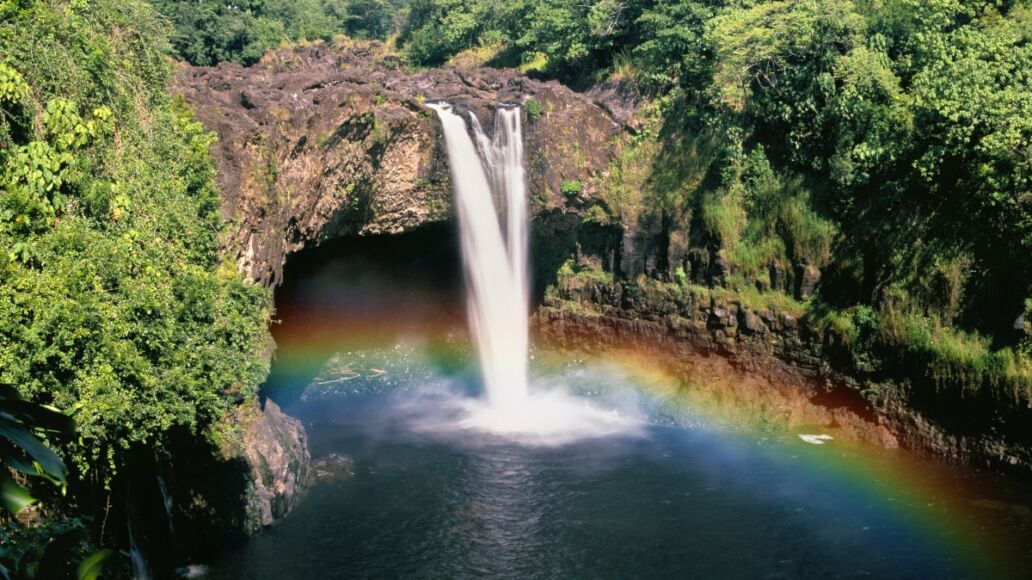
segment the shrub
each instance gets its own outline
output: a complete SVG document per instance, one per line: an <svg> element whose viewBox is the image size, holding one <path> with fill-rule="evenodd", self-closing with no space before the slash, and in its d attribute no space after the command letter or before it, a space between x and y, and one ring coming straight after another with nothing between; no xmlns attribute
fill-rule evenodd
<svg viewBox="0 0 1032 580"><path fill-rule="evenodd" d="M687 275L685 270L683 266L678 266L675 272L675 279L679 286L683 287L687 286Z"/></svg>
<svg viewBox="0 0 1032 580"><path fill-rule="evenodd" d="M531 124L535 122L543 115L544 111L543 107L540 102L534 99L528 99L524 105L524 108L527 114L528 120Z"/></svg>
<svg viewBox="0 0 1032 580"><path fill-rule="evenodd" d="M575 197L580 195L583 190L583 184L578 180L565 180L561 183L560 190L563 195L569 197Z"/></svg>
<svg viewBox="0 0 1032 580"><path fill-rule="evenodd" d="M37 118L41 122L24 127L0 123L0 143L9 144L11 155L0 155L0 248L7 250L0 262L0 383L15 384L24 398L74 413L81 437L59 447L76 476L90 471L91 481L106 484L125 459L125 450L137 444L161 448L167 431L177 427L199 433L231 412L240 401L252 398L268 367L263 350L271 301L266 289L245 284L234 271L218 273L219 204L214 165L209 153L213 141L181 101L172 101L166 92L171 70L161 55L164 31L150 4L137 0L93 0L86 11L79 2L27 3L0 23L0 53L10 60L1 72L5 86L0 106L2 119Z"/></svg>

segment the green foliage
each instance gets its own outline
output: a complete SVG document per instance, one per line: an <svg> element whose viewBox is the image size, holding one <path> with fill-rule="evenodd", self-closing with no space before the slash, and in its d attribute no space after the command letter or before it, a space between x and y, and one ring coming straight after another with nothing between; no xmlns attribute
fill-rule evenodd
<svg viewBox="0 0 1032 580"><path fill-rule="evenodd" d="M22 75L16 70L6 63L0 62L0 104L7 105L16 105L27 99L29 95L29 88Z"/></svg>
<svg viewBox="0 0 1032 580"><path fill-rule="evenodd" d="M574 262L572 259L568 259L561 264L558 272L558 276L562 279L570 278L576 274L574 267Z"/></svg>
<svg viewBox="0 0 1032 580"><path fill-rule="evenodd" d="M563 180L560 186L560 191L564 196L571 197L579 196L583 190L583 183L578 180Z"/></svg>
<svg viewBox="0 0 1032 580"><path fill-rule="evenodd" d="M525 102L523 107L527 114L528 120L531 124L535 122L544 114L544 108L540 102L534 99L529 99Z"/></svg>
<svg viewBox="0 0 1032 580"><path fill-rule="evenodd" d="M94 550L90 544L86 525L79 519L72 519L50 521L38 526L22 526L14 522L0 523L0 576L7 578L76 578L80 580L93 580L100 577L108 560L114 553L110 550Z"/></svg>
<svg viewBox="0 0 1032 580"><path fill-rule="evenodd" d="M1026 403L1032 399L1032 367L1027 359L1016 355L1011 348L993 349L988 339L944 325L937 319L888 309L879 318L880 338L886 346L897 350L903 355L922 362L926 375L941 390L959 388L962 394L970 394L984 388L992 389L998 396Z"/></svg>
<svg viewBox="0 0 1032 580"><path fill-rule="evenodd" d="M12 514L16 514L25 507L37 501L23 484L11 477L7 470L17 472L21 478L30 477L44 478L61 487L62 491L66 488L68 471L64 463L56 453L43 442L48 438L69 438L74 432L74 422L67 416L49 407L24 400L15 388L9 385L0 384L0 505Z"/></svg>
<svg viewBox="0 0 1032 580"><path fill-rule="evenodd" d="M177 427L201 433L251 396L267 370L262 353L270 305L268 292L239 280L235 273L218 272L219 204L213 163L208 152L213 141L181 101L171 101L166 92L170 69L159 55L165 50L160 19L146 2L95 0L86 9L78 2L29 3L0 22L0 53L11 58L0 70L4 97L0 107L8 123L0 128L0 141L12 146L0 152L0 319L0 382L17 385L25 399L74 414L80 437L57 447L73 468L73 475L104 483L118 471L126 450L135 445L161 446L166 433Z"/></svg>
<svg viewBox="0 0 1032 580"><path fill-rule="evenodd" d="M648 4L637 21L639 42L632 49L632 63L637 67L644 84L655 89L678 84L688 85L706 73L710 63L710 47L704 37L705 24L716 11L713 2L678 0L659 0Z"/></svg>
<svg viewBox="0 0 1032 580"><path fill-rule="evenodd" d="M421 65L435 65L443 63L463 49L481 44L480 37L484 34L486 25L497 20L495 3L470 0L412 0L407 17L399 35L399 42L405 45L407 55L412 62Z"/></svg>
<svg viewBox="0 0 1032 580"><path fill-rule="evenodd" d="M499 2L495 0L413 0L399 38L409 59L420 66L441 64L468 47L504 42L507 46L499 60L513 66L535 62L533 69L571 76L578 76L612 60L610 54L632 30L643 3L618 0L600 0L590 3L567 0L518 0L514 2Z"/></svg>
<svg viewBox="0 0 1032 580"><path fill-rule="evenodd" d="M63 495L67 490L68 470L64 462L45 442L70 439L75 433L75 425L71 418L51 407L25 400L14 387L0 383L0 505L13 515L30 505L38 502L27 487L30 479L44 479L59 487ZM26 527L0 517L0 575L6 578L47 578L70 577L74 569L75 577L82 579L96 579L103 571L105 562L113 553L109 550L92 551L88 543L89 537L84 525L76 519L51 522L47 525Z"/></svg>
<svg viewBox="0 0 1032 580"><path fill-rule="evenodd" d="M805 82L819 85L828 81L822 74L812 74L812 65L823 65L837 52L847 50L860 42L864 23L849 0L803 1L784 0L749 3L742 7L729 7L714 17L707 25L707 37L715 52L713 82L721 100L737 109L742 109L752 90L781 89L787 83L800 78L799 64L805 64Z"/></svg>
<svg viewBox="0 0 1032 580"><path fill-rule="evenodd" d="M261 58L266 51L285 42L328 40L340 35L366 39L384 39L395 31L400 12L408 0L244 0L240 1L212 0L153 0L154 5L170 19L175 29L172 41L177 56L194 64L213 65L226 60L250 65Z"/></svg>
<svg viewBox="0 0 1032 580"><path fill-rule="evenodd" d="M11 223L14 231L24 233L41 231L52 226L57 218L63 214L69 195L82 194L93 162L86 148L110 132L111 110L104 106L96 108L88 120L81 118L76 104L64 98L56 98L49 101L42 116L45 137L16 147L9 154L3 169L5 195L0 201L0 219Z"/></svg>

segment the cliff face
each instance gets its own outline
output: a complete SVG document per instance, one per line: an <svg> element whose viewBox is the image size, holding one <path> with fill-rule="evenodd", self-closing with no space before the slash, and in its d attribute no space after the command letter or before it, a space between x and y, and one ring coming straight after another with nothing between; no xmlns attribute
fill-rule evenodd
<svg viewBox="0 0 1032 580"><path fill-rule="evenodd" d="M291 510L300 499L308 483L311 463L305 431L300 421L285 414L270 400L263 405L251 404L241 406L232 421L235 425L234 436L224 440L214 454L210 443L185 434L177 443L162 469L167 490L165 513L170 518L167 522L160 518L151 522L145 533L161 541L152 541L152 551L163 558L178 549L179 557L204 560L272 524ZM175 537L162 539L161 531L175 529Z"/></svg>
<svg viewBox="0 0 1032 580"><path fill-rule="evenodd" d="M985 392L965 394L939 391L919 369L897 369L890 373L865 371L844 346L843 338L789 305L753 304L730 292L719 289L654 281L639 283L617 280L601 271L561 276L536 313L537 329L544 340L564 347L602 351L627 347L665 355L687 378L712 376L711 363L699 363L700 359L719 358L729 365L719 372L735 372L743 382L759 376L775 387L765 389L763 406L782 416L780 423L789 428L804 425L833 429L847 437L890 448L899 446L952 460L1012 467L1026 473L1032 470L1032 427L1027 406L1004 402Z"/></svg>
<svg viewBox="0 0 1032 580"><path fill-rule="evenodd" d="M210 68L181 65L174 88L194 107L201 122L221 137L215 152L219 166L225 220L232 225L224 249L249 279L273 286L281 281L283 264L290 253L340 236L406 232L430 222L449 221L452 213L447 163L435 115L424 103L428 100L445 100L462 110L473 112L490 131L496 104L536 102L533 115L525 115L525 134L530 184L536 212L565 205L569 201L560 194L562 181L588 182L608 162L608 141L620 128L604 110L558 83L531 80L511 70L446 68L415 72L402 71L398 60L377 43L350 42L345 45L282 49L268 54L258 65L248 68L229 63Z"/></svg>

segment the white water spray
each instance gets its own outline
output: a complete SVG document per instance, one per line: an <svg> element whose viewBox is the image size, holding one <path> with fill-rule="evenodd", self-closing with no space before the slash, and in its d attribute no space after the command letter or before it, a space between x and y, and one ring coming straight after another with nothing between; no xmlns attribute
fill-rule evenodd
<svg viewBox="0 0 1032 580"><path fill-rule="evenodd" d="M526 405L527 395L528 305L527 260L527 200L522 155L522 139L519 108L501 108L497 111L494 141L487 138L475 116L470 115L480 155L468 133L466 123L446 104L430 104L440 117L443 126L455 194L467 291L467 308L473 335L476 342L488 400L493 408L512 412ZM504 203L505 227L503 232L494 200L496 196Z"/></svg>

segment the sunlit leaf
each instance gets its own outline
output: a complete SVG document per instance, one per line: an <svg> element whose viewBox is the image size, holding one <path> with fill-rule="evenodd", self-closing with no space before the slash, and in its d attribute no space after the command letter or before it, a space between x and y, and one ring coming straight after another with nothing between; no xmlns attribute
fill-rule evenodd
<svg viewBox="0 0 1032 580"><path fill-rule="evenodd" d="M7 511L13 514L17 514L23 508L36 502L36 499L31 496L27 490L12 479L0 474L0 502Z"/></svg>

